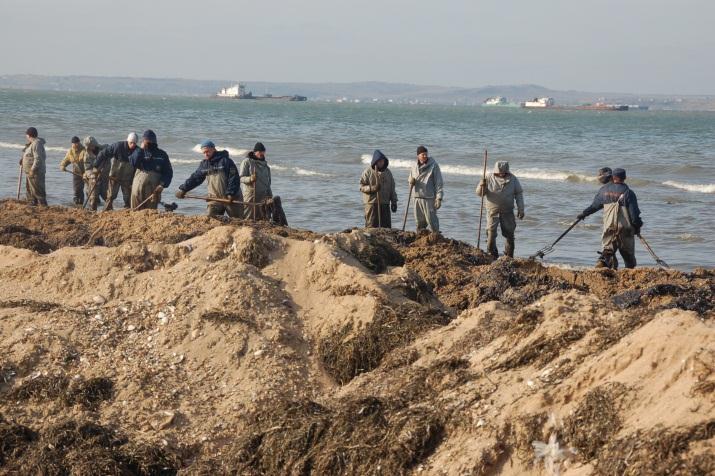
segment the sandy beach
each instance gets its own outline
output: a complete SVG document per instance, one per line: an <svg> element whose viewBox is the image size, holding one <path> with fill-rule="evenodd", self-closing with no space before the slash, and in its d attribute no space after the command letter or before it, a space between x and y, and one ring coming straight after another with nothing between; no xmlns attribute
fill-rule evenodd
<svg viewBox="0 0 715 476"><path fill-rule="evenodd" d="M34 208L13 200L2 200L0 212L0 474L184 474L506 474L630 474L714 474L715 465L715 270L574 270L522 259L496 261L471 245L433 234L355 229L326 234L243 221L145 211L97 213L62 207Z"/></svg>

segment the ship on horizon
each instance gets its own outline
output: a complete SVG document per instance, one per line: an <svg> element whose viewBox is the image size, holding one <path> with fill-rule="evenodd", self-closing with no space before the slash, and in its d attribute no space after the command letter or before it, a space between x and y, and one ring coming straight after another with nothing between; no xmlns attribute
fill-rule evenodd
<svg viewBox="0 0 715 476"><path fill-rule="evenodd" d="M271 94L266 94L263 96L256 96L250 91L246 92L246 88L245 83L240 83L240 82L232 86L222 89L213 97L224 99L253 100L272 100L298 102L307 101L307 97L299 95L285 96L274 96Z"/></svg>

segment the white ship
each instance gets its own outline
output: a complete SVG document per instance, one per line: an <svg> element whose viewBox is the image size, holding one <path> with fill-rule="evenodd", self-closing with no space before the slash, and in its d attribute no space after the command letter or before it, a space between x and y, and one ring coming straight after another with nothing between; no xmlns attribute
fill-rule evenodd
<svg viewBox="0 0 715 476"><path fill-rule="evenodd" d="M491 97L485 100L482 105L485 106L505 106L509 103L508 102L506 97L498 96L496 97Z"/></svg>
<svg viewBox="0 0 715 476"><path fill-rule="evenodd" d="M545 108L554 107L555 103L554 99L549 97L544 97L540 98L535 98L531 101L527 101L522 103L522 107L527 108Z"/></svg>
<svg viewBox="0 0 715 476"><path fill-rule="evenodd" d="M274 96L270 94L267 94L263 96L254 96L251 91L246 92L245 84L239 82L238 84L225 88L223 88L214 96L218 98L223 98L245 100L270 100L293 101L306 101L307 97L298 95L288 96Z"/></svg>

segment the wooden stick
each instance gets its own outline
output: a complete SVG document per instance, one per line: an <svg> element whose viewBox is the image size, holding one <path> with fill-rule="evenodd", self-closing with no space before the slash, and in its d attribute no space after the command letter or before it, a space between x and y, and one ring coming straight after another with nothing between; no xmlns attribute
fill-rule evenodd
<svg viewBox="0 0 715 476"><path fill-rule="evenodd" d="M484 202L484 198L487 192L487 185L485 185L483 191L481 198L480 211L480 215L478 228L477 243L477 248L479 251L481 244L481 231L482 227ZM482 184L486 177L487 157L487 151L485 148L484 155L483 173L482 180Z"/></svg>
<svg viewBox="0 0 715 476"><path fill-rule="evenodd" d="M17 200L21 199L20 198L21 188L22 184L23 168L22 163L20 163L20 168L18 181L17 186Z"/></svg>
<svg viewBox="0 0 715 476"><path fill-rule="evenodd" d="M411 200L411 197L414 185L411 184L410 187L406 206L403 219L402 229L403 233L405 230L407 217L410 204Z"/></svg>
<svg viewBox="0 0 715 476"><path fill-rule="evenodd" d="M214 202L228 204L235 204L248 205L259 206L265 204L258 202L247 202L232 200L224 199L216 197L200 196L186 194L183 198L188 198Z"/></svg>

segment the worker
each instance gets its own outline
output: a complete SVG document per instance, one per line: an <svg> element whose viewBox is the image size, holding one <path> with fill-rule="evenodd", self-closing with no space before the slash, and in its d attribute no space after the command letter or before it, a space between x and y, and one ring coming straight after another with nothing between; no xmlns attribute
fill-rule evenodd
<svg viewBox="0 0 715 476"><path fill-rule="evenodd" d="M604 209L603 220L602 249L595 267L617 269L618 263L616 256L616 251L620 252L626 268L634 268L636 265L634 236L639 236L643 222L641 218L636 195L625 183L626 177L626 171L620 167L612 170L612 181L607 183L600 188L591 205L578 215L578 219L582 220L599 210Z"/></svg>
<svg viewBox="0 0 715 476"><path fill-rule="evenodd" d="M100 145L96 138L92 136L87 136L83 141L84 148L80 154L80 161L84 170L84 179L87 185L87 195L88 204L91 210L97 210L100 197L101 177L102 172L99 167L97 157L100 150Z"/></svg>
<svg viewBox="0 0 715 476"><path fill-rule="evenodd" d="M501 227L501 233L505 240L504 254L509 257L514 257L516 220L514 214L514 206L516 202L518 220L524 219L525 214L524 209L523 190L518 178L511 173L509 163L505 161L496 161L493 172L482 179L476 190L477 196L485 196L487 205L487 250L494 258L498 258L499 254L496 244L497 227Z"/></svg>
<svg viewBox="0 0 715 476"><path fill-rule="evenodd" d="M197 169L179 188L176 194L176 198L184 198L186 194L207 180L208 193L209 197L241 202L242 198L237 167L226 150L217 151L214 143L208 139L201 143L200 147L204 157ZM241 203L230 204L219 202L208 201L207 210L209 216L221 216L225 213L231 218L243 218L243 209Z"/></svg>
<svg viewBox="0 0 715 476"><path fill-rule="evenodd" d="M71 164L72 168L73 198L74 205L82 205L84 202L84 182L83 178L84 172L84 167L80 157L80 156L85 147L81 144L79 137L75 136L71 138L71 145L60 165L62 172L67 171L67 166Z"/></svg>
<svg viewBox="0 0 715 476"><path fill-rule="evenodd" d="M131 209L156 209L161 199L161 194L163 190L169 187L173 176L173 171L168 154L158 147L157 137L154 131L150 129L143 132L141 148L135 148L129 158L131 164L136 170L132 183L131 196Z"/></svg>
<svg viewBox="0 0 715 476"><path fill-rule="evenodd" d="M261 142L257 142L252 150L242 162L240 168L240 181L243 186L243 195L244 199L247 204L244 208L244 218L257 220L267 218L265 201L273 197L271 186L271 172L266 160L266 148Z"/></svg>
<svg viewBox="0 0 715 476"><path fill-rule="evenodd" d="M609 167L603 167L598 170L598 173L597 178L598 182L602 184L606 184L612 181L612 169Z"/></svg>
<svg viewBox="0 0 715 476"><path fill-rule="evenodd" d="M113 210L113 201L117 198L120 188L123 196L124 208L130 208L130 202L132 183L135 171L134 168L129 161L129 157L137 147L138 137L135 132L131 132L125 141L119 141L108 146L99 152L98 157L98 165L101 170L108 169L108 186L104 211Z"/></svg>
<svg viewBox="0 0 715 476"><path fill-rule="evenodd" d="M439 232L439 222L436 211L441 207L443 196L443 180L439 166L433 158L429 156L427 148L421 145L417 149L417 160L411 169L408 179L409 186L414 189L415 204L414 213L417 231L428 229L433 232Z"/></svg>
<svg viewBox="0 0 715 476"><path fill-rule="evenodd" d="M45 182L46 166L46 161L45 140L38 137L38 130L34 127L29 127L26 131L26 144L22 151L20 163L26 176L26 195L28 202L32 205L38 205L47 206Z"/></svg>
<svg viewBox="0 0 715 476"><path fill-rule="evenodd" d="M391 213L397 212L397 197L394 179L391 172L388 168L389 160L380 150L375 150L369 167L364 170L360 179L360 190L362 194L365 217L365 227L378 228L391 228Z"/></svg>

